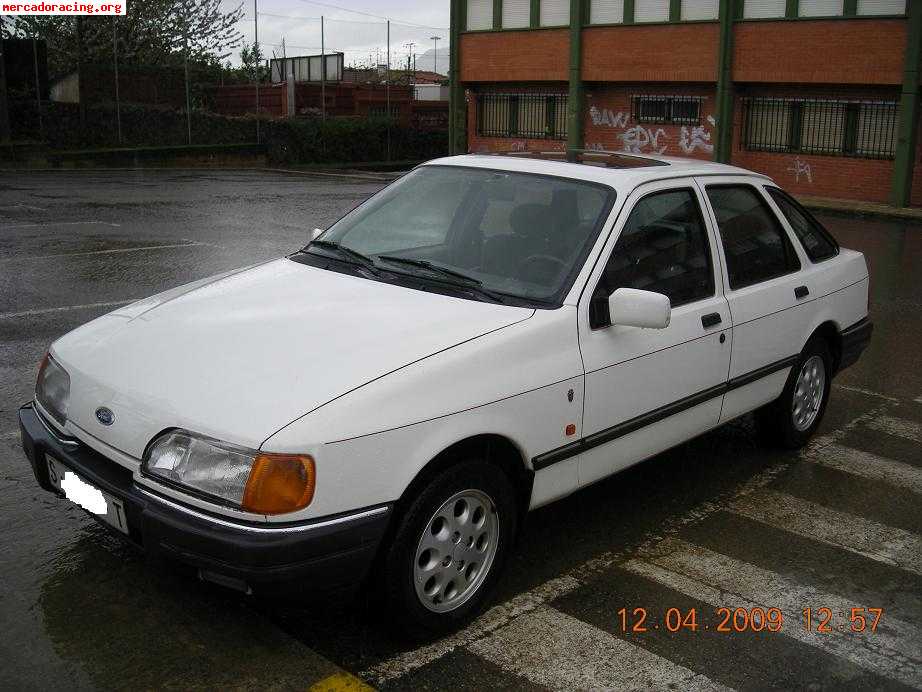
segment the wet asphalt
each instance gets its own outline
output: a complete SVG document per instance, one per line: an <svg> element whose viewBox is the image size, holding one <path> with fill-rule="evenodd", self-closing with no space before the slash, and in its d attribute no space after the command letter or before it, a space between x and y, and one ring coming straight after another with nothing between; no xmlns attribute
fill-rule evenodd
<svg viewBox="0 0 922 692"><path fill-rule="evenodd" d="M194 580L185 571L151 565L77 508L38 489L19 446L16 410L31 397L37 363L53 339L124 302L205 276L288 253L305 244L310 228L324 227L382 186L380 182L310 177L258 171L113 171L0 174L0 689L113 689L131 687L251 687L304 688L342 668L381 686L413 689L554 688L554 680L519 669L491 651L491 625L436 654L399 641L377 620L374 601L314 605L250 599ZM624 567L664 536L679 538L869 607L885 606L890 614L922 632L922 575L874 560L725 510L745 485L765 476L764 491L864 517L922 540L922 508L917 491L862 478L758 446L748 419L742 419L532 514L492 603L515 604L565 575L580 584L547 600L561 623L577 621L624 641L631 638L615 628L615 612L626 604L707 608L702 596L679 593ZM842 245L864 251L870 263L874 341L859 363L837 377L821 433L850 448L886 457L915 470L922 467L919 442L910 435L892 434L880 420L922 421L922 225L828 214L821 217ZM661 632L633 644L727 686L741 688L900 688L907 681L875 665L786 637L750 634L668 636ZM578 654L583 669L595 665L591 648ZM601 554L609 562L592 567Z"/></svg>

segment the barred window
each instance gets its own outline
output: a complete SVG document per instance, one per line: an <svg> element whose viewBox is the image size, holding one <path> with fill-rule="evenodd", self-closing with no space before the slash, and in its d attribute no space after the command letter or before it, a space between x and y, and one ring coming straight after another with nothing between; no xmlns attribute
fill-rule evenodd
<svg viewBox="0 0 922 692"><path fill-rule="evenodd" d="M756 97L744 100L744 123L743 142L746 149L753 150L850 156L852 157L893 159L897 136L897 105L895 101L856 101L828 99L792 99Z"/></svg>
<svg viewBox="0 0 922 692"><path fill-rule="evenodd" d="M632 99L632 117L635 121L644 123L700 124L700 117L701 97L648 95L634 95Z"/></svg>
<svg viewBox="0 0 922 692"><path fill-rule="evenodd" d="M512 137L563 140L567 138L567 94L518 94L486 93L477 95L477 132L479 136L496 137Z"/></svg>

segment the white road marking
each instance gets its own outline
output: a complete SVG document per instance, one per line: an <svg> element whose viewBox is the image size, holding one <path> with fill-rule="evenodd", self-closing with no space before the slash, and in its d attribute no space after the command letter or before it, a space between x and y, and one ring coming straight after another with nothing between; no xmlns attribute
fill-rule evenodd
<svg viewBox="0 0 922 692"><path fill-rule="evenodd" d="M136 302L140 298L133 298L124 300L57 307L36 309L17 312L12 312L0 313L0 319L8 319L40 315L66 311L88 309L102 307L114 307Z"/></svg>
<svg viewBox="0 0 922 692"><path fill-rule="evenodd" d="M881 416L881 417L869 420L867 426L873 429L892 435L915 442L922 443L922 425L908 420L887 416Z"/></svg>
<svg viewBox="0 0 922 692"><path fill-rule="evenodd" d="M0 226L0 230L9 230L25 228L34 228L54 226L87 225L100 225L112 227L121 227L121 224L94 220L89 221L59 222L51 222L27 224L7 225Z"/></svg>
<svg viewBox="0 0 922 692"><path fill-rule="evenodd" d="M66 253L60 253L32 256L19 256L0 259L0 262L10 262L14 261L19 262L33 260L52 258L125 253L154 250L168 249L199 246L204 246L204 243L194 242L189 243L169 244L147 246L127 248L122 248Z"/></svg>
<svg viewBox="0 0 922 692"><path fill-rule="evenodd" d="M6 440L7 439L12 439L17 438L21 435L19 430L11 431L0 434L0 439Z"/></svg>
<svg viewBox="0 0 922 692"><path fill-rule="evenodd" d="M914 401L914 402L918 403L922 403L922 396L915 398Z"/></svg>
<svg viewBox="0 0 922 692"><path fill-rule="evenodd" d="M892 527L861 517L828 508L818 504L789 495L769 490L763 490L756 496L746 497L732 503L729 509L733 512L768 525L846 550L918 574L922 574L922 537L904 530Z"/></svg>
<svg viewBox="0 0 922 692"><path fill-rule="evenodd" d="M896 403L899 403L900 399L886 395L864 388L855 386L834 384L834 387L843 390L862 394Z"/></svg>
<svg viewBox="0 0 922 692"><path fill-rule="evenodd" d="M884 482L922 495L922 469L914 466L837 444L832 444L823 448L821 453L805 455L804 458L815 463L861 477Z"/></svg>
<svg viewBox="0 0 922 692"><path fill-rule="evenodd" d="M32 205L28 205L23 203L17 203L12 205L6 205L0 206L0 209L17 209L22 208L29 209L37 211L46 211L48 209Z"/></svg>
<svg viewBox="0 0 922 692"><path fill-rule="evenodd" d="M578 619L549 607L542 606L524 615L492 635L468 647L472 652L505 670L546 688L561 690L730 690L700 674L614 636Z"/></svg>
<svg viewBox="0 0 922 692"><path fill-rule="evenodd" d="M875 632L871 632L869 626L862 632L850 632L852 608L868 605L853 603L841 596L822 592L751 564L676 539L669 539L656 548L663 554L628 561L623 568L716 607L743 608L779 608L783 614L782 634L845 659L857 666L887 678L913 686L922 685L922 649L917 645L922 639L922 630L886 611L882 614ZM817 609L827 607L834 613L830 632L817 632ZM809 632L804 629L803 610L807 606L813 610L813 627ZM865 611L869 623L874 618Z"/></svg>
<svg viewBox="0 0 922 692"><path fill-rule="evenodd" d="M400 653L361 672L360 677L378 686L403 676L487 635L523 615L558 597L573 591L595 575L626 559L638 549L631 546L628 550L603 552L557 577L492 608L461 630L447 637L419 648ZM787 461L782 461L761 472L731 492L723 493L712 501L702 503L684 515L668 519L661 525L659 533L648 536L639 549L655 545L667 536L675 535L686 526L697 523L715 512L724 510L733 499L760 492L792 464ZM857 417L842 427L828 434L814 438L803 452L815 453L845 436L849 431L881 413L882 405Z"/></svg>

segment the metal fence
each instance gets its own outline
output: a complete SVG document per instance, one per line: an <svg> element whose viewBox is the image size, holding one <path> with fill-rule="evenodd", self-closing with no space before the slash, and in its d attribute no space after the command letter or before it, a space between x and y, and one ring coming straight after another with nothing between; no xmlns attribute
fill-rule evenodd
<svg viewBox="0 0 922 692"><path fill-rule="evenodd" d="M565 140L567 136L567 109L568 95L561 93L483 93L477 95L477 132L479 136L510 138L514 137Z"/></svg>
<svg viewBox="0 0 922 692"><path fill-rule="evenodd" d="M743 147L749 150L846 156L863 158L894 159L897 137L897 103L893 101L836 99L832 98L810 99L748 97L743 100Z"/></svg>

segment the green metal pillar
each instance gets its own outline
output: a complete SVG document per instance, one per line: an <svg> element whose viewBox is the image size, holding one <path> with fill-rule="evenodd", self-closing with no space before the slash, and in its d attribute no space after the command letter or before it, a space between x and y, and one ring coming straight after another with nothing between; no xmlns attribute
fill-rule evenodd
<svg viewBox="0 0 922 692"><path fill-rule="evenodd" d="M732 70L733 46L733 28L735 13L735 0L719 0L719 18L720 24L718 54L718 68L716 97L717 121L714 154L714 161L729 163L731 156L733 124L733 93Z"/></svg>
<svg viewBox="0 0 922 692"><path fill-rule="evenodd" d="M583 120L584 92L581 74L581 45L583 18L583 0L570 0L569 73L569 87L567 121L568 130L567 143L567 150L568 158L575 158L577 150L584 149L583 134Z"/></svg>
<svg viewBox="0 0 922 692"><path fill-rule="evenodd" d="M465 0L450 0L450 50L449 83L449 151L451 155L467 153L467 110L460 78L460 42L461 32L465 19Z"/></svg>
<svg viewBox="0 0 922 692"><path fill-rule="evenodd" d="M891 205L903 208L909 204L915 159L917 127L919 112L919 66L922 42L922 2L913 1L908 3L909 14L908 19L907 45L905 55L902 92L899 113L898 132L891 192Z"/></svg>

